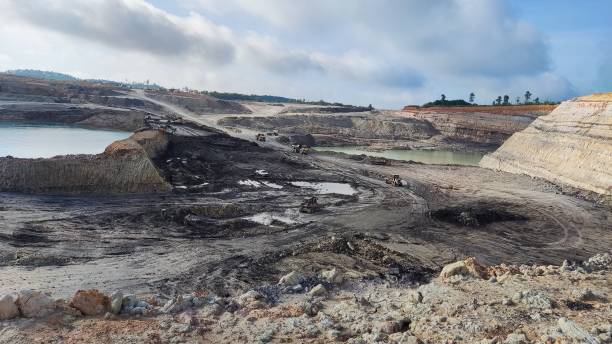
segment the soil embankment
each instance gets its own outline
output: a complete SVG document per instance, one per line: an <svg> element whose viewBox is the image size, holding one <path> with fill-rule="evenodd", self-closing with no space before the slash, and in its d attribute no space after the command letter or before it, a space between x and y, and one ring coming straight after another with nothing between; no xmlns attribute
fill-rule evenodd
<svg viewBox="0 0 612 344"><path fill-rule="evenodd" d="M128 139L115 142L108 147L104 153L96 155L77 155L59 156L48 159L23 159L8 157L0 158L0 191L34 193L81 194L85 193L96 194L129 193L137 193L167 191L171 188L160 175L151 159L164 150L167 145L168 141L163 132L153 131L145 131L133 135Z"/></svg>
<svg viewBox="0 0 612 344"><path fill-rule="evenodd" d="M497 151L484 157L481 163L482 167L539 177L555 182L569 185L607 195L612 195L612 173L609 168L612 164L612 93L584 97L564 102L549 115L540 117L524 130L515 134Z"/></svg>
<svg viewBox="0 0 612 344"><path fill-rule="evenodd" d="M468 141L472 142L499 146L514 133L524 129L534 120L538 117L549 113L556 107L552 105L524 105L522 106L483 106L461 107L433 107L429 108L405 107L402 113L412 118L427 121L444 136L452 140Z"/></svg>

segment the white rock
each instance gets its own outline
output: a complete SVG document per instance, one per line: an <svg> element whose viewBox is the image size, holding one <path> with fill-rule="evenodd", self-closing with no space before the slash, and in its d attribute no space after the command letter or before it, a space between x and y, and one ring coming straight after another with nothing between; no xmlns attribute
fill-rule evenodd
<svg viewBox="0 0 612 344"><path fill-rule="evenodd" d="M410 302L414 304L418 304L422 302L423 298L423 296L421 292L417 290L413 290L415 291L410 292L408 296L409 303Z"/></svg>
<svg viewBox="0 0 612 344"><path fill-rule="evenodd" d="M507 336L504 342L504 344L525 344L527 343L527 339L524 333L518 333L514 332L516 333L512 333Z"/></svg>
<svg viewBox="0 0 612 344"><path fill-rule="evenodd" d="M292 286L297 284L301 282L302 277L300 274L295 271L293 271L288 274L283 276L279 281L278 285Z"/></svg>
<svg viewBox="0 0 612 344"><path fill-rule="evenodd" d="M49 296L38 291L28 290L19 291L17 305L23 316L29 318L43 317L52 313L55 309L55 301Z"/></svg>
<svg viewBox="0 0 612 344"><path fill-rule="evenodd" d="M254 305L259 301L264 299L264 296L260 293L254 290L250 290L245 293L241 295L236 298L236 302L242 307L248 307L252 305Z"/></svg>
<svg viewBox="0 0 612 344"><path fill-rule="evenodd" d="M119 314L121 310L123 302L123 293L119 291L115 291L117 292L112 293L110 297L111 301L111 312L114 314Z"/></svg>
<svg viewBox="0 0 612 344"><path fill-rule="evenodd" d="M326 288L321 284L318 284L310 290L308 294L312 296L322 296L326 294L327 292Z"/></svg>
<svg viewBox="0 0 612 344"><path fill-rule="evenodd" d="M327 271L323 271L320 276L328 282L337 285L341 285L344 281L344 277L342 273L335 268L332 269Z"/></svg>
<svg viewBox="0 0 612 344"><path fill-rule="evenodd" d="M567 336L586 344L598 344L599 340L592 336L591 334L574 322L563 317L558 319L558 325L562 332Z"/></svg>
<svg viewBox="0 0 612 344"><path fill-rule="evenodd" d="M19 310L16 303L17 299L15 295L8 294L0 296L0 320L6 320L14 318L20 315Z"/></svg>

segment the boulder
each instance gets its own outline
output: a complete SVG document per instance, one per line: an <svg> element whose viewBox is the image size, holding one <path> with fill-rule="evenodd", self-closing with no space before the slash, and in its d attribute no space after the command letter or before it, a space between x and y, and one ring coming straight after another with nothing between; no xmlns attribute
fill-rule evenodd
<svg viewBox="0 0 612 344"><path fill-rule="evenodd" d="M103 315L108 312L111 308L111 302L110 298L102 293L96 289L89 290L80 290L76 292L71 301L70 306L79 310L85 315L92 316L96 316Z"/></svg>
<svg viewBox="0 0 612 344"><path fill-rule="evenodd" d="M418 304L422 302L423 300L423 295L420 291L416 290L412 291L408 294L408 299L410 303L414 304Z"/></svg>
<svg viewBox="0 0 612 344"><path fill-rule="evenodd" d="M344 281L344 277L342 273L335 268L332 269L327 271L323 271L321 274L322 278L329 283L337 285L341 285Z"/></svg>
<svg viewBox="0 0 612 344"><path fill-rule="evenodd" d="M590 344L596 344L600 341L594 337L587 331L574 322L566 318L562 317L558 321L558 326L564 335L573 339L581 343Z"/></svg>
<svg viewBox="0 0 612 344"><path fill-rule="evenodd" d="M291 286L295 285L301 282L302 276L298 273L295 271L293 271L288 274L283 276L279 281L278 285Z"/></svg>
<svg viewBox="0 0 612 344"><path fill-rule="evenodd" d="M205 302L202 299L191 294L183 294L185 295L180 295L174 299L168 300L165 304L161 309L161 312L166 314L171 313L173 314L178 313L193 307L200 307ZM149 304L146 306L150 308Z"/></svg>
<svg viewBox="0 0 612 344"><path fill-rule="evenodd" d="M250 290L245 293L241 295L236 298L236 302L242 307L247 308L261 308L265 305L263 301L265 299L262 294L254 290Z"/></svg>
<svg viewBox="0 0 612 344"><path fill-rule="evenodd" d="M541 292L534 290L527 290L529 291L520 292L516 293L512 298L513 303L522 303L531 308L548 309L553 308L553 302L548 296Z"/></svg>
<svg viewBox="0 0 612 344"><path fill-rule="evenodd" d="M23 290L18 293L17 305L22 315L27 318L34 318L47 316L55 310L56 306L55 301L48 295L38 291L28 290Z"/></svg>
<svg viewBox="0 0 612 344"><path fill-rule="evenodd" d="M14 295L8 294L0 296L0 320L6 320L11 319L16 317L20 314L16 303L18 298Z"/></svg>
<svg viewBox="0 0 612 344"><path fill-rule="evenodd" d="M111 313L115 314L119 314L121 310L123 302L123 293L119 291L118 291L111 294L110 299L111 304L110 305L110 309Z"/></svg>
<svg viewBox="0 0 612 344"><path fill-rule="evenodd" d="M597 271L606 270L612 266L612 256L607 253L602 253L604 254L599 254L592 257L587 261L583 263L584 267L589 271Z"/></svg>
<svg viewBox="0 0 612 344"><path fill-rule="evenodd" d="M503 344L527 344L528 342L527 337L522 333L518 332L516 332L509 334L506 338Z"/></svg>
<svg viewBox="0 0 612 344"><path fill-rule="evenodd" d="M326 288L321 284L318 284L310 290L308 294L312 296L324 296L327 292Z"/></svg>
<svg viewBox="0 0 612 344"><path fill-rule="evenodd" d="M441 272L440 277L443 278L447 278L458 275L469 276L477 278L485 279L489 277L485 267L481 266L474 257L469 257L464 260L449 264L444 267Z"/></svg>

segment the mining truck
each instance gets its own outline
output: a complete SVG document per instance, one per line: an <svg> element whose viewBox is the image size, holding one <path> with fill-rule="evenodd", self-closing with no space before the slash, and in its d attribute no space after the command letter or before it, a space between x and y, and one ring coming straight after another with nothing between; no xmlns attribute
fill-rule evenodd
<svg viewBox="0 0 612 344"><path fill-rule="evenodd" d="M264 134L260 133L258 134L256 134L255 139L256 137L256 141L258 141L265 142L266 140L266 136Z"/></svg>
<svg viewBox="0 0 612 344"><path fill-rule="evenodd" d="M310 149L308 146L298 144L296 145L292 145L292 151L295 153L303 154L305 155L309 153Z"/></svg>
<svg viewBox="0 0 612 344"><path fill-rule="evenodd" d="M317 197L313 196L303 201L301 205L299 211L303 213L313 213L317 211L321 208L321 206L318 202Z"/></svg>
<svg viewBox="0 0 612 344"><path fill-rule="evenodd" d="M389 184L395 186L402 186L402 182L399 175L394 175L387 177L385 180L386 184Z"/></svg>

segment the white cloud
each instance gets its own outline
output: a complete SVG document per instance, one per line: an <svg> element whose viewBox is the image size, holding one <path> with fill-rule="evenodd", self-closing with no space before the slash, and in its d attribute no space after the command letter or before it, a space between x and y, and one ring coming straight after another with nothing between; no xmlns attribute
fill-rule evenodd
<svg viewBox="0 0 612 344"><path fill-rule="evenodd" d="M46 30L50 30L81 39L93 41L120 49L142 51L157 55L177 56L186 55L196 55L208 62L221 64L229 62L233 59L234 49L230 30L217 25L194 13L187 17L181 18L160 10L141 0L92 0L82 1L60 0L32 0L26 1L6 0L8 13L12 13L13 17Z"/></svg>
<svg viewBox="0 0 612 344"><path fill-rule="evenodd" d="M150 79L171 87L186 86L224 91L276 94L300 98L323 99L352 103L399 107L407 103L421 103L445 93L451 98L464 97L475 90L484 104L497 94L524 93L524 87L554 100L572 93L572 84L554 73L545 37L531 26L519 20L503 0L334 0L287 1L283 0L185 0L186 14L181 16L158 9L143 0L0 0L0 67L3 63L9 68L29 68L52 69L88 77L140 80Z"/></svg>

